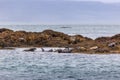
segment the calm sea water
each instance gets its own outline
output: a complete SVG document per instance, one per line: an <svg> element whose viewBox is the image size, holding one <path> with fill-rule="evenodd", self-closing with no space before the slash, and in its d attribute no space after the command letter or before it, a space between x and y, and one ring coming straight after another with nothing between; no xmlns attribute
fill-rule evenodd
<svg viewBox="0 0 120 80"><path fill-rule="evenodd" d="M0 50L0 80L119 80L120 78L120 55L118 54L101 55L97 54L89 55L91 54L67 54L49 53L43 53L39 50L35 52L25 52L21 51L24 49L17 49L15 50Z"/></svg>
<svg viewBox="0 0 120 80"><path fill-rule="evenodd" d="M47 29L51 29L57 31L63 32L67 34L73 35L76 34L80 34L84 36L89 37L94 39L98 37L105 36L112 36L116 34L120 33L120 25L0 25L0 28L8 28L14 30L23 30L35 32L40 32Z"/></svg>
<svg viewBox="0 0 120 80"><path fill-rule="evenodd" d="M14 50L0 50L0 80L119 80L120 78L120 55L118 54L111 54L107 55L103 54L102 55L98 54L91 54L93 55L87 54L65 54L51 53L47 53L41 52L40 48L39 50L38 48L36 52L23 52L24 49L22 48L17 48ZM90 25L86 26L86 25L75 26L67 25L68 26L62 25L56 25L58 26L53 25L49 26L45 25L33 25L29 26L23 25L24 26L16 25L12 26L8 25L10 26L0 26L2 29L2 27L11 29L16 30L36 31L38 31L36 32L42 31L45 29L52 29L54 30L63 32L67 34L81 34L88 37L95 38L101 36L110 36L119 33L120 27L119 25L114 26L114 25L107 26L93 25L95 26Z"/></svg>

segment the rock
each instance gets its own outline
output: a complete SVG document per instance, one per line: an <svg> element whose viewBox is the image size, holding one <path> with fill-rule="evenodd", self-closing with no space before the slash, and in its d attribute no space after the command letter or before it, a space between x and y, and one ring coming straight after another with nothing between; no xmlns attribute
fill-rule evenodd
<svg viewBox="0 0 120 80"><path fill-rule="evenodd" d="M7 31L8 32L12 32L14 31L9 29L3 28L1 28L0 31L0 33Z"/></svg>
<svg viewBox="0 0 120 80"><path fill-rule="evenodd" d="M76 47L74 48L73 48L72 52L75 53L87 52L87 49L84 47Z"/></svg>
<svg viewBox="0 0 120 80"><path fill-rule="evenodd" d="M25 38L21 38L23 37L19 38L20 43L21 42L25 42L26 41Z"/></svg>
<svg viewBox="0 0 120 80"><path fill-rule="evenodd" d="M70 44L72 44L74 45L87 41L85 42L92 41L92 39L85 37L84 37L81 35L76 35L74 36L70 36Z"/></svg>
<svg viewBox="0 0 120 80"><path fill-rule="evenodd" d="M120 53L120 50L116 50L118 51L110 51L110 53Z"/></svg>
<svg viewBox="0 0 120 80"><path fill-rule="evenodd" d="M83 51L87 50L86 49L85 47L80 47L76 48L79 49Z"/></svg>
<svg viewBox="0 0 120 80"><path fill-rule="evenodd" d="M10 47L6 47L2 49L12 50L15 50L15 48Z"/></svg>
<svg viewBox="0 0 120 80"><path fill-rule="evenodd" d="M119 39L120 39L120 34L117 34L113 36L112 35L111 39L116 39L114 40Z"/></svg>
<svg viewBox="0 0 120 80"><path fill-rule="evenodd" d="M70 38L71 43L72 41L73 43L76 39L76 37L72 36Z"/></svg>
<svg viewBox="0 0 120 80"><path fill-rule="evenodd" d="M60 38L65 39L66 37L66 39L70 37L66 34L59 32L58 32L51 30L45 30L41 33L46 34L52 37L62 37Z"/></svg>
<svg viewBox="0 0 120 80"><path fill-rule="evenodd" d="M68 45L69 45L69 36L66 34L59 32L58 32L51 30L46 30L42 32L42 35L44 35L43 38L46 34L48 37L43 41L45 41L43 46L48 47L52 47L50 46L55 47L62 47Z"/></svg>
<svg viewBox="0 0 120 80"><path fill-rule="evenodd" d="M65 34L64 33L51 30L45 30L42 32L33 32L19 31L15 31L8 29L3 28L1 29L0 30L0 44L1 48L10 47L61 47L68 46L74 49L71 50L67 48L63 49L65 50L58 49L58 52L61 53L66 53L75 52L80 53L82 52L87 53L91 52L92 54L92 52L99 53L106 53L112 51L119 51L120 49L120 34L115 35L111 37L101 37L97 38L94 40L90 38L82 36L83 35L76 35L72 36ZM30 49L24 50L27 51L35 51L35 48ZM52 48L51 50L48 50L48 52L53 52ZM44 51L43 49L42 51ZM80 46L82 47L79 47Z"/></svg>
<svg viewBox="0 0 120 80"><path fill-rule="evenodd" d="M91 47L90 50L94 50L98 49L98 46L93 46L95 47Z"/></svg>
<svg viewBox="0 0 120 80"><path fill-rule="evenodd" d="M111 51L109 49L99 48L95 50L95 53L109 53Z"/></svg>
<svg viewBox="0 0 120 80"><path fill-rule="evenodd" d="M110 40L110 37L98 37L100 38L96 38L95 41L101 43L99 42L104 43Z"/></svg>
<svg viewBox="0 0 120 80"><path fill-rule="evenodd" d="M81 50L85 51L87 49L84 47L80 47L80 51Z"/></svg>

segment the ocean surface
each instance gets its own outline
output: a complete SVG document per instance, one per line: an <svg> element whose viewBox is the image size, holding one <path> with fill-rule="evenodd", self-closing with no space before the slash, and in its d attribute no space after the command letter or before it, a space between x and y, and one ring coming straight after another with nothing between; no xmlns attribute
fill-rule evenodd
<svg viewBox="0 0 120 80"><path fill-rule="evenodd" d="M116 34L119 34L120 32L120 25L0 25L0 28L8 28L16 31L17 30L22 30L36 32L40 32L44 30L49 29L62 32L70 35L80 34L81 35L95 39L95 38L103 36L112 36Z"/></svg>
<svg viewBox="0 0 120 80"><path fill-rule="evenodd" d="M39 49L35 52L26 52L22 51L25 49L17 49L13 50L0 50L0 80L119 80L120 78L120 55L118 54L105 54L101 55L97 54L64 54L41 52L41 50Z"/></svg>
<svg viewBox="0 0 120 80"><path fill-rule="evenodd" d="M41 49L39 48L34 52L26 52L22 51L26 48L17 48L14 50L0 50L0 80L119 80L120 78L120 55L118 54L81 54L74 53L68 54L61 54L55 53L41 52ZM23 30L37 32L42 31L46 29L50 29L66 33L67 34L73 35L76 34L81 34L88 37L95 38L102 36L111 36L119 33L120 27L119 25L55 25L29 25L12 25L2 26L1 24L0 28L7 28L15 30ZM45 48L46 50L50 48Z"/></svg>

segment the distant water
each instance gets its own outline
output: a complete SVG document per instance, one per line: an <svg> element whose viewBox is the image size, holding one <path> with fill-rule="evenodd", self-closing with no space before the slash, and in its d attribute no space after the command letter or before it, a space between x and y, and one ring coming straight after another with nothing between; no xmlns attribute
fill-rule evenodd
<svg viewBox="0 0 120 80"><path fill-rule="evenodd" d="M23 30L35 32L40 32L47 29L51 29L57 31L63 32L67 34L73 35L76 34L80 34L84 36L89 37L94 39L98 37L105 36L112 36L116 34L120 33L120 25L1 25L0 28L7 28L15 30Z"/></svg>
<svg viewBox="0 0 120 80"><path fill-rule="evenodd" d="M118 54L101 55L97 54L89 55L91 54L67 54L49 53L43 53L38 50L39 51L33 52L25 52L21 51L24 49L18 49L14 50L0 50L0 80L119 80L120 78L120 55Z"/></svg>

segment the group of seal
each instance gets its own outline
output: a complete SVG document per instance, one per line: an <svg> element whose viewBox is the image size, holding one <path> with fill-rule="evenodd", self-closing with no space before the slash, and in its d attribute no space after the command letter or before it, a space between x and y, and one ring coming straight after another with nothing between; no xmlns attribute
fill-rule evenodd
<svg viewBox="0 0 120 80"><path fill-rule="evenodd" d="M41 51L44 52L52 52L65 53L71 53L72 51L73 50L68 47L65 47L65 49L58 49L54 51L53 49L47 50L46 50L43 48L41 48ZM24 50L24 51L29 52L33 52L37 49L35 48L32 48L28 49Z"/></svg>
<svg viewBox="0 0 120 80"><path fill-rule="evenodd" d="M73 50L68 47L64 47L66 48L62 50L63 49L57 49L56 52L61 53L71 53L72 51Z"/></svg>

